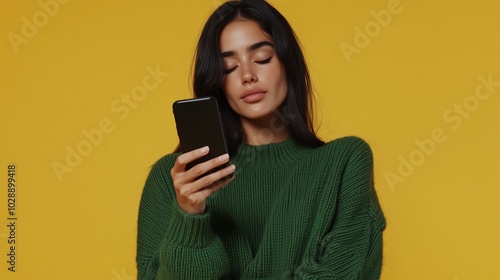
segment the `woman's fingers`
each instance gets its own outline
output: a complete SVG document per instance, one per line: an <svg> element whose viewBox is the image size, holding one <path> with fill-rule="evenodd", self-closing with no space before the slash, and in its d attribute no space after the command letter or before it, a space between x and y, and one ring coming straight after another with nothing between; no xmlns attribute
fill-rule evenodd
<svg viewBox="0 0 500 280"><path fill-rule="evenodd" d="M179 186L175 186L178 204L181 209L185 212L192 215L202 214L205 210L206 204L206 199L213 193L226 185L235 178L234 176L228 177L226 176L233 174L236 166L232 165L211 174L205 176L191 183Z"/></svg>
<svg viewBox="0 0 500 280"><path fill-rule="evenodd" d="M207 174L210 170L229 162L229 155L225 154L198 164L186 171L185 169L187 164L207 154L210 149L206 146L198 149L179 155L171 170L171 174L177 196L178 204L186 213L193 214L200 214L204 212L207 198L216 191L226 185L232 180L234 176L229 176L235 172L235 167L233 164L211 173Z"/></svg>
<svg viewBox="0 0 500 280"><path fill-rule="evenodd" d="M212 188L212 185L218 184L222 179L222 184L225 177L234 173L235 169L234 163L229 166L210 174L208 174L191 183L185 185L182 191L184 194L182 195L189 195L197 192L205 188ZM207 162L201 164L199 165L207 164L207 166L213 166L209 164L212 160L212 164L218 164L217 166L226 162L219 162L218 157ZM195 178L203 174L207 171L213 169L211 168L207 170L204 167L200 175L197 171L193 173Z"/></svg>
<svg viewBox="0 0 500 280"><path fill-rule="evenodd" d="M232 176L231 177L223 178L217 181L209 186L202 189L198 192L196 193L198 194L206 200L209 196L226 185L230 182L236 177Z"/></svg>
<svg viewBox="0 0 500 280"><path fill-rule="evenodd" d="M180 173L185 171L185 166L189 163L209 153L209 148L210 147L206 146L186 153L184 153L178 156L173 168L172 167L172 172Z"/></svg>
<svg viewBox="0 0 500 280"><path fill-rule="evenodd" d="M211 184L207 186L202 188L198 191L191 194L189 200L192 205L201 205L204 207L205 202L208 197L220 189L225 186L235 178L234 176L227 177L232 173L224 170L221 170L217 172L221 172L224 173L223 177L217 180ZM233 171L231 172L234 172L234 168ZM213 175L215 174L210 174ZM211 175L206 175L209 176Z"/></svg>
<svg viewBox="0 0 500 280"><path fill-rule="evenodd" d="M209 171L219 166L224 164L229 161L229 154L225 154L220 156L206 161L202 163L198 164L187 171L186 174L189 177L194 179L199 177L203 175Z"/></svg>

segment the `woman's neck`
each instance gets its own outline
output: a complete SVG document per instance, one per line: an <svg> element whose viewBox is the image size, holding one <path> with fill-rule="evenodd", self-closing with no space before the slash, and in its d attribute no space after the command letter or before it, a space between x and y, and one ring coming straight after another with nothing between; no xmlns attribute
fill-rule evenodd
<svg viewBox="0 0 500 280"><path fill-rule="evenodd" d="M257 120L241 119L241 124L245 135L244 140L248 145L254 145L254 146L280 142L284 141L290 137L290 135L287 127L283 121L276 117L271 117L264 120Z"/></svg>

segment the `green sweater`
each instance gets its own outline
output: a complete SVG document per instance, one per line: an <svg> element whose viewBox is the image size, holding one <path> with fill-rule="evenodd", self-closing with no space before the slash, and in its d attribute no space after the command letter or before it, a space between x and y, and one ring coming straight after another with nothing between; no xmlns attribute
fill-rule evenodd
<svg viewBox="0 0 500 280"><path fill-rule="evenodd" d="M237 153L231 160L236 166L235 179L208 198L205 214L199 215L188 215L178 207L170 171L179 153L167 155L154 164L145 185L139 207L137 254L138 279L363 279L379 279L382 261L382 232L385 228L385 220L379 204L373 183L373 158L369 145L358 137L345 137L330 142L319 148L309 148L301 146L291 139L282 142L259 146L241 145Z"/></svg>

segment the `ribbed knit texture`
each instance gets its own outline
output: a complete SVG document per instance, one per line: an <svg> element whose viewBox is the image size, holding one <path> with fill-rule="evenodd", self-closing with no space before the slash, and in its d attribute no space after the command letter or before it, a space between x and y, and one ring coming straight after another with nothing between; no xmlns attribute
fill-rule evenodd
<svg viewBox="0 0 500 280"><path fill-rule="evenodd" d="M138 279L348 279L379 279L382 265L382 232L385 228L385 221L373 185L373 160L371 151L367 143L356 137L343 137L316 149L299 146L292 138L280 143L257 146L242 145L231 160L236 166L235 180L208 198L206 212L201 215L190 215L183 212L177 204L170 171L178 154L166 155L153 166L144 188L139 209L137 255Z"/></svg>

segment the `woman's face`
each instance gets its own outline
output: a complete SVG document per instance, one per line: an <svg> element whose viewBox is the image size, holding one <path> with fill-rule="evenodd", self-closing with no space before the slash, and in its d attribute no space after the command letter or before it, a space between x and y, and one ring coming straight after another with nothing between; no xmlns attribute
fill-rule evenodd
<svg viewBox="0 0 500 280"><path fill-rule="evenodd" d="M224 72L223 89L230 106L242 119L251 120L264 120L272 116L284 101L287 93L287 84L284 69L274 50L273 41L260 27L256 22L248 20L237 20L228 24L221 33L220 42L221 52L224 58Z"/></svg>

